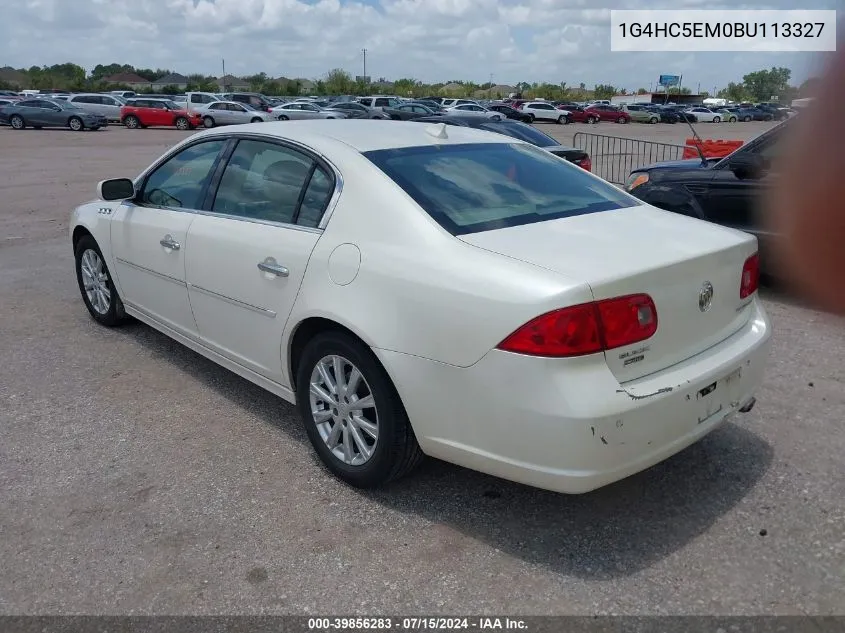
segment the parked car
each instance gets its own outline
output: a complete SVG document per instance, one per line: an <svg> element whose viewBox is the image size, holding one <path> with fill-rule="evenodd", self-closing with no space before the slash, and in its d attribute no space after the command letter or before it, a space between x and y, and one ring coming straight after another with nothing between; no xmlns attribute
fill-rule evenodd
<svg viewBox="0 0 845 633"><path fill-rule="evenodd" d="M641 200L660 208L754 234L760 242L761 267L771 274L777 274L771 258L778 237L771 232L765 219L759 213L758 204L764 191L776 181L777 173L773 168L774 160L781 150L781 141L789 125L787 121L764 133L726 157L703 161L695 159L657 163L634 170L628 178L626 189Z"/></svg>
<svg viewBox="0 0 845 633"><path fill-rule="evenodd" d="M369 107L361 103L354 101L347 101L337 102L332 103L331 109L340 111L346 114L348 118L384 119L390 118L384 111L378 108Z"/></svg>
<svg viewBox="0 0 845 633"><path fill-rule="evenodd" d="M741 107L735 110L737 116L740 121L748 122L749 121L772 121L774 118L773 114L764 110L752 106L750 107Z"/></svg>
<svg viewBox="0 0 845 633"><path fill-rule="evenodd" d="M760 103L755 106L755 108L771 114L772 116L772 120L779 121L789 118L789 114L787 110L767 103Z"/></svg>
<svg viewBox="0 0 845 633"><path fill-rule="evenodd" d="M0 109L0 122L4 122L14 129L19 130L29 127L37 129L45 127L67 127L73 131L96 130L108 126L108 121L104 116L85 111L76 105L65 101L40 98L42 99L26 99L11 103Z"/></svg>
<svg viewBox="0 0 845 633"><path fill-rule="evenodd" d="M582 106L559 106L558 109L566 112L568 120L572 122L595 124L599 123L601 119L598 114L589 110Z"/></svg>
<svg viewBox="0 0 845 633"><path fill-rule="evenodd" d="M685 114L691 114L696 117L696 121L705 122L718 123L722 121L722 116L720 112L703 107L694 107L685 111Z"/></svg>
<svg viewBox="0 0 845 633"><path fill-rule="evenodd" d="M631 116L627 113L614 106L603 104L597 104L595 105L591 105L586 108L586 111L594 115L598 116L600 121L612 121L621 124L625 124L631 122Z"/></svg>
<svg viewBox="0 0 845 633"><path fill-rule="evenodd" d="M309 102L292 102L280 105L271 109L271 113L278 121L295 120L322 119L345 119L349 117L342 110L336 109L326 109Z"/></svg>
<svg viewBox="0 0 845 633"><path fill-rule="evenodd" d="M382 109L386 107L395 107L401 104L401 100L395 97L385 96L372 96L370 97L362 97L358 99L358 102L366 106L374 108Z"/></svg>
<svg viewBox="0 0 845 633"><path fill-rule="evenodd" d="M415 104L424 105L432 110L436 113L441 113L445 111L445 108L441 105L439 101L435 101L428 99L417 99L408 103Z"/></svg>
<svg viewBox="0 0 845 633"><path fill-rule="evenodd" d="M120 122L120 109L126 102L124 99L116 95L99 94L91 93L72 94L67 98L67 102L74 104L86 111L104 116L109 121Z"/></svg>
<svg viewBox="0 0 845 633"><path fill-rule="evenodd" d="M736 112L730 108L724 107L722 108L718 108L714 111L720 114L722 120L724 121L733 123L738 121L738 117Z"/></svg>
<svg viewBox="0 0 845 633"><path fill-rule="evenodd" d="M475 100L467 99L445 98L441 101L441 106L445 108L450 108L454 107L458 105L476 105L479 103Z"/></svg>
<svg viewBox="0 0 845 633"><path fill-rule="evenodd" d="M3 108L8 105L19 102L21 100L19 97L5 96L0 96L0 112L2 112ZM0 126L8 126L9 124L7 119L5 119L0 113Z"/></svg>
<svg viewBox="0 0 845 633"><path fill-rule="evenodd" d="M622 111L626 112L630 116L632 121L653 124L657 124L660 120L660 115L657 113L648 109L644 106L638 105L627 105L622 107Z"/></svg>
<svg viewBox="0 0 845 633"><path fill-rule="evenodd" d="M186 130L193 129L202 124L202 118L200 113L187 110L171 101L162 99L135 98L128 101L121 109L121 121L126 128L133 129L152 127L175 127L180 130Z"/></svg>
<svg viewBox="0 0 845 633"><path fill-rule="evenodd" d="M404 103L393 107L385 107L383 111L390 119L397 120L409 120L421 117L442 116L441 113L421 104L411 103Z"/></svg>
<svg viewBox="0 0 845 633"><path fill-rule="evenodd" d="M266 122L275 120L275 115L256 108L247 104L231 101L217 101L205 105L199 113L204 127L211 128L220 125L240 124Z"/></svg>
<svg viewBox="0 0 845 633"><path fill-rule="evenodd" d="M504 115L498 112L489 110L477 104L461 104L451 107L447 107L444 115L451 116L457 115L475 117L497 121L504 119Z"/></svg>
<svg viewBox="0 0 845 633"><path fill-rule="evenodd" d="M588 171L592 170L592 162L588 153L573 147L562 145L555 139L545 134L532 125L516 121L506 119L499 121L486 120L477 117L451 116L449 117L424 117L412 120L419 123L444 123L451 126L461 126L484 130L512 137L531 144L571 162Z"/></svg>
<svg viewBox="0 0 845 633"><path fill-rule="evenodd" d="M533 120L529 114L525 112L522 112L506 104L501 103L499 104L492 104L489 109L498 112L503 115L505 118L522 122L529 123Z"/></svg>
<svg viewBox="0 0 845 633"><path fill-rule="evenodd" d="M264 95L259 93L243 92L232 92L223 94L220 98L223 100L249 104L259 109L270 112L273 106L268 98Z"/></svg>
<svg viewBox="0 0 845 633"><path fill-rule="evenodd" d="M231 127L208 130L177 144L137 177L100 181L97 200L72 210L69 233L81 299L92 318L103 326L118 326L128 314L296 406L311 444L329 471L355 487L372 488L409 473L427 455L528 485L569 493L583 493L632 475L677 453L719 427L729 415L752 409L767 360L772 326L757 292L756 243L751 235L689 220L653 208L597 177L518 140L464 127L400 122L347 121L342 125L312 121L257 127L247 138Z"/></svg>
<svg viewBox="0 0 845 633"><path fill-rule="evenodd" d="M656 113L659 116L660 122L673 124L682 121L681 117L673 110L657 105L650 105L648 104L643 107L648 111Z"/></svg>
<svg viewBox="0 0 845 633"><path fill-rule="evenodd" d="M552 122L560 124L565 124L569 122L568 111L556 109L551 103L539 101L530 101L523 104L519 107L520 111L528 115L530 120L526 122L532 123L536 120L541 121Z"/></svg>

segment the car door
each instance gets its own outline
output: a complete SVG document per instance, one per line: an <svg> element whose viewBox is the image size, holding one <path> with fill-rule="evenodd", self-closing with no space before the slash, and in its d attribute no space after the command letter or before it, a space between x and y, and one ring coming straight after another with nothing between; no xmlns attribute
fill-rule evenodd
<svg viewBox="0 0 845 633"><path fill-rule="evenodd" d="M199 214L189 228L186 273L191 304L203 343L241 365L277 382L283 381L281 342L283 330L300 287L308 260L321 234L317 226L334 191L334 177L331 170L316 158L297 148L275 142L245 138L239 140L221 175L219 184L205 214Z"/></svg>
<svg viewBox="0 0 845 633"><path fill-rule="evenodd" d="M150 116L151 120L150 125L157 126L169 126L173 125L173 118L170 112L166 107L164 103L158 100L149 100L150 110Z"/></svg>
<svg viewBox="0 0 845 633"><path fill-rule="evenodd" d="M35 126L47 126L54 125L51 114L54 106L46 100L32 100L25 102L26 110L23 115L28 124Z"/></svg>
<svg viewBox="0 0 845 633"><path fill-rule="evenodd" d="M203 114L211 117L216 125L221 125L226 123L227 110L226 109L226 103L220 102L210 103Z"/></svg>
<svg viewBox="0 0 845 633"><path fill-rule="evenodd" d="M119 120L120 114L121 103L113 97L106 95L101 95L99 98L100 106L99 104L100 111L98 112L110 120Z"/></svg>
<svg viewBox="0 0 845 633"><path fill-rule="evenodd" d="M198 141L168 157L151 171L138 185L139 191L135 200L121 204L115 210L111 226L112 265L124 302L153 318L177 333L196 338L196 326L190 306L185 277L185 256L188 250L188 229L202 206L212 173L228 141L224 139Z"/></svg>

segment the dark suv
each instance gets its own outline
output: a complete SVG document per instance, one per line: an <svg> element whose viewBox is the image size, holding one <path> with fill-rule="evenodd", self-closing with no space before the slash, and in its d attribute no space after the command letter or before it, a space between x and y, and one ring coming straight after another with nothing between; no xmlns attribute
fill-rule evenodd
<svg viewBox="0 0 845 633"><path fill-rule="evenodd" d="M246 93L238 92L224 94L223 99L229 101L233 101L250 105L262 111L270 112L273 106L268 98L259 93Z"/></svg>

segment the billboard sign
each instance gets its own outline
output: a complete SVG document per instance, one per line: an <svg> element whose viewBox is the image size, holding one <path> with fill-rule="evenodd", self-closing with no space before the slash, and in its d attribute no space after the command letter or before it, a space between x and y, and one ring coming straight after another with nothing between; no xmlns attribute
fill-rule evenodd
<svg viewBox="0 0 845 633"><path fill-rule="evenodd" d="M680 76L674 75L660 75L659 79L658 84L665 87L671 87L679 85L680 81Z"/></svg>

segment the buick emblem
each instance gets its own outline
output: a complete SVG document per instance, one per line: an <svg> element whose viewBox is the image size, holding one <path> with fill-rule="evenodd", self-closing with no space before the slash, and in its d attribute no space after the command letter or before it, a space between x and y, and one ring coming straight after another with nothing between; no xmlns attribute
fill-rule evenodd
<svg viewBox="0 0 845 633"><path fill-rule="evenodd" d="M699 308L701 312L707 312L711 307L714 294L714 288L710 281L705 281L700 289L698 301Z"/></svg>

